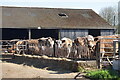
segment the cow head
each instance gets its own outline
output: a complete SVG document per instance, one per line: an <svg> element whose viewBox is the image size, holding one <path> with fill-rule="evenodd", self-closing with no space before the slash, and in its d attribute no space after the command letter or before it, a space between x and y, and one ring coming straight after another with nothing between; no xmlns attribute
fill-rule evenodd
<svg viewBox="0 0 120 80"><path fill-rule="evenodd" d="M77 46L81 45L79 46L84 46L84 38L82 37L77 37L74 41L74 42Z"/></svg>
<svg viewBox="0 0 120 80"><path fill-rule="evenodd" d="M61 39L62 43L61 47L67 47L65 48L72 47L72 42L74 42L70 39L65 37Z"/></svg>
<svg viewBox="0 0 120 80"><path fill-rule="evenodd" d="M93 48L96 44L95 40L94 42L94 37L92 35L88 35L87 37L86 35L87 44L89 48Z"/></svg>
<svg viewBox="0 0 120 80"><path fill-rule="evenodd" d="M49 46L49 47L53 47L54 43L54 40L50 37L48 37L47 40L46 40Z"/></svg>
<svg viewBox="0 0 120 80"><path fill-rule="evenodd" d="M46 37L48 38L40 38L38 41L40 46L54 47L53 46L54 44L54 40L50 37Z"/></svg>
<svg viewBox="0 0 120 80"><path fill-rule="evenodd" d="M56 40L57 47L60 48L62 47L62 41L60 40Z"/></svg>

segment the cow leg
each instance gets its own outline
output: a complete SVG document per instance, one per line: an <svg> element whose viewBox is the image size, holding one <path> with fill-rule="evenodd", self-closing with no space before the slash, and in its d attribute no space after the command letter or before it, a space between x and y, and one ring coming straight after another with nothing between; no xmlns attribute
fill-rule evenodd
<svg viewBox="0 0 120 80"><path fill-rule="evenodd" d="M74 51L75 55L74 56L78 58L77 55L77 50Z"/></svg>
<svg viewBox="0 0 120 80"><path fill-rule="evenodd" d="M70 55L71 49L69 48L67 48L67 54L68 52L67 59Z"/></svg>

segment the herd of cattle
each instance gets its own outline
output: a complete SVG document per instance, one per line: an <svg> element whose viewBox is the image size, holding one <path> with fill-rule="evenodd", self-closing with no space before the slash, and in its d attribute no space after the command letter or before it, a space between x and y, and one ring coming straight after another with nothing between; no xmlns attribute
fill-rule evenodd
<svg viewBox="0 0 120 80"><path fill-rule="evenodd" d="M7 50L8 51L4 50L2 51L12 53L22 54L25 53L23 54L40 55L53 56L58 57L75 58L79 58L83 59L81 58L91 59L95 59L96 55L98 51L96 50L98 50L98 46L97 44L102 42L99 47L103 47L100 50L100 52L113 52L113 48L103 48L106 47L113 47L113 38L114 40L120 38L120 36L116 35L104 36L93 37L92 35L89 35L85 37L77 37L77 38L73 40L69 38L67 38L65 37L60 40L56 40L50 37L35 39L27 40L11 40L3 41L5 40L0 41L2 46L2 48L6 48ZM104 53L104 56L113 56L113 53ZM112 42L110 43L104 43L106 42ZM110 38L108 39L103 39L105 38ZM8 45L6 46L3 45ZM13 46L10 46L11 45Z"/></svg>

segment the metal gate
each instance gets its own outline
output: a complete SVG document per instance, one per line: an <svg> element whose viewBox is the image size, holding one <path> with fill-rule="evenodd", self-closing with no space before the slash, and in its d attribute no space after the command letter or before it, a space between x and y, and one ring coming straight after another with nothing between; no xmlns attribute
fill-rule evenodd
<svg viewBox="0 0 120 80"><path fill-rule="evenodd" d="M23 51L27 50L27 42L25 45L21 45L21 44L16 45L16 43L10 43L10 40L1 40L0 43L0 52L3 53L13 53L13 54L17 52L17 53L21 53L21 51ZM16 39L16 41L17 41L17 40ZM13 40L13 42L14 42L14 41ZM5 44L4 45L4 43L5 43Z"/></svg>
<svg viewBox="0 0 120 80"><path fill-rule="evenodd" d="M120 40L115 40L113 41L114 47L114 56L113 65L113 69L118 70L120 70ZM117 46L116 45L118 45L118 49ZM116 52L117 51L119 52Z"/></svg>
<svg viewBox="0 0 120 80"><path fill-rule="evenodd" d="M96 57L96 61L97 61L98 68L100 68L100 69L106 66L114 64L112 63L113 61L113 59L117 58L120 46L118 49L118 40L120 40L119 38L101 38L100 42L97 43ZM112 45L110 47L102 46L103 45L107 44L105 45ZM104 42L105 40L107 42ZM102 41L103 39L104 41ZM108 51L105 51L106 50ZM120 57L120 54L119 55Z"/></svg>

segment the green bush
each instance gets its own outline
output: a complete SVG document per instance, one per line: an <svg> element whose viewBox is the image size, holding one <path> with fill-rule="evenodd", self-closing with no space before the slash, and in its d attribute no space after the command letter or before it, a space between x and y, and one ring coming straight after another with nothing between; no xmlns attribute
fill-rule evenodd
<svg viewBox="0 0 120 80"><path fill-rule="evenodd" d="M91 71L86 74L87 77L101 79L116 79L120 80L120 77L116 71L112 70L98 70L94 71Z"/></svg>

